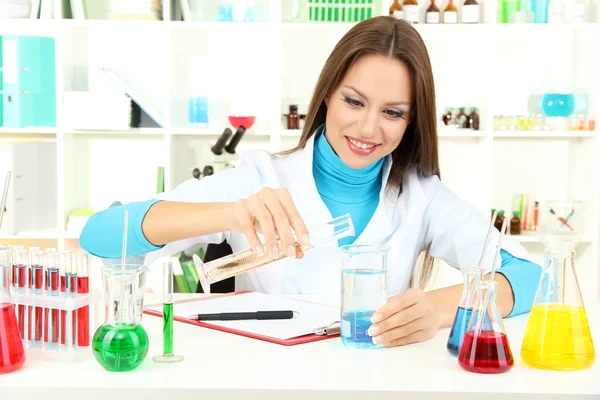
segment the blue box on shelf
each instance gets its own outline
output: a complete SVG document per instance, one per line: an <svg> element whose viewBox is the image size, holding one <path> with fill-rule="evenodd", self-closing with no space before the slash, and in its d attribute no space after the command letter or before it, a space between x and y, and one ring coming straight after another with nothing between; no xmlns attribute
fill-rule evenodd
<svg viewBox="0 0 600 400"><path fill-rule="evenodd" d="M3 36L1 41L2 53L2 91L3 125L8 127L21 128L32 126L56 126L56 80L55 39L46 37L24 36Z"/></svg>

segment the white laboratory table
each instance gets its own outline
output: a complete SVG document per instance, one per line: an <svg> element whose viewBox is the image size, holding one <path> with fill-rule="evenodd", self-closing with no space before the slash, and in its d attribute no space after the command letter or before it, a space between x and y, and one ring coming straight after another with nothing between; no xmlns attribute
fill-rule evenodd
<svg viewBox="0 0 600 400"><path fill-rule="evenodd" d="M586 399L600 399L600 359L590 369L574 372L562 372L538 370L523 365L519 353L527 315L504 320L516 365L507 373L496 375L483 375L466 372L459 367L456 359L448 354L445 347L449 329L441 329L433 339L423 343L389 349L361 350L345 348L338 338L288 347L181 323L175 323L175 352L185 356L183 363L169 364L154 364L151 357L162 353L162 319L144 314L143 322L150 337L150 350L144 363L136 370L123 373L106 372L93 358L73 364L33 360L29 359L21 370L0 377L0 400L130 399L135 400L171 399L175 400L200 399L276 399L293 400L320 399L333 400L374 399L378 400L515 399L573 400ZM586 304L597 350L600 350L600 303ZM310 300L331 303L328 299L311 296Z"/></svg>

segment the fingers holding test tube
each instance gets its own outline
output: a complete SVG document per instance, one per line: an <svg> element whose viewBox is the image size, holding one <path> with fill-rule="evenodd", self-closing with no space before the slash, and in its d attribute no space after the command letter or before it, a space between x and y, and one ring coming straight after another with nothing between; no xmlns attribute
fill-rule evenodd
<svg viewBox="0 0 600 400"><path fill-rule="evenodd" d="M265 187L253 195L234 203L233 210L234 229L244 234L247 238L256 255L269 254L272 258L289 257L301 257L302 253L297 251L295 235L304 246L309 246L309 233L288 191L282 188L274 189ZM265 244L263 245L258 237L259 231L265 237Z"/></svg>

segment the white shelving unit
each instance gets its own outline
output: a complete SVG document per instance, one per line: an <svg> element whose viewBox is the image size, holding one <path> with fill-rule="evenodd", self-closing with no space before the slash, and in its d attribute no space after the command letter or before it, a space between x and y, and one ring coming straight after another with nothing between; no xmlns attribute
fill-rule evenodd
<svg viewBox="0 0 600 400"><path fill-rule="evenodd" d="M164 21L52 20L10 20L0 23L0 35L15 34L53 36L56 40L57 78L57 104L61 104L64 91L115 91L99 71L100 67L111 67L159 113L164 126L112 131L76 130L66 126L59 106L56 128L0 129L0 141L52 141L57 144L57 193L59 226L53 232L31 232L0 236L3 241L43 240L61 247L77 247L77 233L66 231L67 214L78 207L107 208L115 199L123 202L146 199L155 194L157 166L164 166L167 191L192 176L192 170L224 161L209 150L228 123L227 115L234 105L257 116L256 123L243 138L237 152L260 148L274 152L295 146L301 131L285 129L283 116L289 104L298 104L304 114L321 67L337 41L354 25L349 23L301 23L289 21L290 0L264 0L255 2L262 20L252 23L200 21L189 22L171 21L172 3L164 1ZM587 201L585 243L580 246L578 257L585 291L599 295L600 147L596 131L492 131L494 115L526 114L528 95L558 82L574 89L587 88L595 116L600 116L600 61L600 24L562 25L522 24L495 24L495 0L481 1L483 23L474 25L415 25L427 45L435 75L442 180L457 194L487 215L492 207L509 211L513 192L537 192L540 198L570 198ZM187 123L187 99L191 92L188 69L192 57L203 57L206 62L195 73L209 99L209 126L205 129L190 128ZM441 122L441 114L447 106L480 108L481 131L447 129ZM522 235L519 239L541 263L541 248L536 237ZM389 6L389 1L375 0L376 15ZM441 278L445 283L458 279L454 276ZM55 15L62 15L59 1Z"/></svg>

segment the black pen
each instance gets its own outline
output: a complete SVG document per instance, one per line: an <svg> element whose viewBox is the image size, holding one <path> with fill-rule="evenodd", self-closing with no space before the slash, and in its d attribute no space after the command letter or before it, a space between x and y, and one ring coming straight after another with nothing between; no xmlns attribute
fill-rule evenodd
<svg viewBox="0 0 600 400"><path fill-rule="evenodd" d="M299 312L287 310L281 311L269 311L247 312L216 313L212 314L196 314L188 316L188 319L192 319L200 321L220 321L243 320L260 320L283 319L292 319Z"/></svg>

